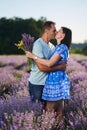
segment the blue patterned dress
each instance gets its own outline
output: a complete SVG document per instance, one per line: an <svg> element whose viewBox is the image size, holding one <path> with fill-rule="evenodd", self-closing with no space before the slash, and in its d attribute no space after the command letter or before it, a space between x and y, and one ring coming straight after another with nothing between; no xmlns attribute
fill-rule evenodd
<svg viewBox="0 0 87 130"><path fill-rule="evenodd" d="M70 89L70 81L66 72L64 71L59 70L54 72L50 72L49 71L48 76L45 83L45 87L44 87L42 95L42 99L49 101L56 101L62 99L70 99L70 91L69 93ZM61 60L56 63L59 64L63 62L68 60L69 54L68 47L64 44L59 44L61 45L56 45L55 49L50 56L51 57L52 55L56 53L60 55L62 58L60 59Z"/></svg>

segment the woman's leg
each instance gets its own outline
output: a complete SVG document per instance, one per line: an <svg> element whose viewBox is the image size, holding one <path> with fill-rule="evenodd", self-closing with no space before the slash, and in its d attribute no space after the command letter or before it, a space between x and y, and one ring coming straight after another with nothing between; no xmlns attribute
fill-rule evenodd
<svg viewBox="0 0 87 130"><path fill-rule="evenodd" d="M55 103L54 101L47 101L46 104L46 111L50 111L48 112L54 111Z"/></svg>
<svg viewBox="0 0 87 130"><path fill-rule="evenodd" d="M60 122L64 120L63 117L64 104L64 100L62 99L58 101L56 101L55 107L55 111L59 119L59 123Z"/></svg>
<svg viewBox="0 0 87 130"><path fill-rule="evenodd" d="M46 104L45 110L51 112L52 111L56 112L57 118L58 116L59 122L60 122L64 120L63 117L64 104L64 100L62 99L58 101L47 101Z"/></svg>

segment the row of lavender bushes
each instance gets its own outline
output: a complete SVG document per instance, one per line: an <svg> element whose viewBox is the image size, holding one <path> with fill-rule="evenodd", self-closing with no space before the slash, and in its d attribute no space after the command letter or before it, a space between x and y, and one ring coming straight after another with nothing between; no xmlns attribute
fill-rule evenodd
<svg viewBox="0 0 87 130"><path fill-rule="evenodd" d="M32 104L29 97L28 88L28 80L29 74L27 71L27 60L25 56L0 56L0 130L87 130L87 57L86 57L79 55L71 55L68 64L67 68L67 72L71 81L71 91L70 89L71 96L71 100L69 101L65 101L65 105L64 114L65 122L59 128L58 120L59 119L55 117L55 113L54 112L50 113L42 111L42 104L38 103L37 102Z"/></svg>

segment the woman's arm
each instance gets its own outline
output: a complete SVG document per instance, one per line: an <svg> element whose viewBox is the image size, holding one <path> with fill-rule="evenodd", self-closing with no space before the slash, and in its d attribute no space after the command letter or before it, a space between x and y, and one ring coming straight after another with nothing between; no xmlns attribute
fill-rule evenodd
<svg viewBox="0 0 87 130"><path fill-rule="evenodd" d="M49 67L50 67L56 64L61 58L61 56L57 54L54 54L49 60L40 58L36 56L30 52L29 51L25 51L27 57L30 58L31 58L37 62L38 62Z"/></svg>

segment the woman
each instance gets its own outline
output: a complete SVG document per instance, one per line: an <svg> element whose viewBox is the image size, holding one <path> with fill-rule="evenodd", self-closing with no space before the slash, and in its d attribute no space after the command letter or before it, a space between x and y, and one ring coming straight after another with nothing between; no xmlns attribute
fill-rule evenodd
<svg viewBox="0 0 87 130"><path fill-rule="evenodd" d="M65 71L59 70L54 72L50 72L49 71L48 76L46 80L45 86L43 90L42 97L42 99L47 101L46 106L46 110L48 111L52 111L54 109L59 117L59 120L63 119L64 100L66 99L70 99L70 81ZM30 58L31 58L37 62L41 63L42 64L50 67L55 65L58 64L59 64L65 61L68 61L69 53L69 49L71 44L72 36L72 32L69 28L63 27L62 26L58 32L57 32L55 37L57 41L57 44L54 50L50 56L48 60L40 58L33 54L27 51L26 52L26 56Z"/></svg>

